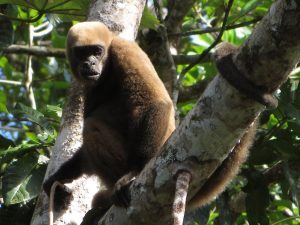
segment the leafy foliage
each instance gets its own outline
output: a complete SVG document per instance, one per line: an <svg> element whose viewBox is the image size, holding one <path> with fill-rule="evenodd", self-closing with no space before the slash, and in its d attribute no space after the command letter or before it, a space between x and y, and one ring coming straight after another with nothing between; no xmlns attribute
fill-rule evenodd
<svg viewBox="0 0 300 225"><path fill-rule="evenodd" d="M37 105L37 111L31 108L24 82L24 76L28 55L6 54L0 57L0 197L5 201L0 203L0 223L11 225L15 224L28 225L42 183L47 161L50 155L49 149L54 143L61 116L61 111L69 85L70 75L65 60L51 57L32 57L32 67L34 78L32 84ZM210 215L205 214L207 224L275 224L275 223L291 225L299 224L300 174L300 90L299 86L300 72L299 68L294 70L288 81L277 94L279 101L279 107L274 110L267 110L261 116L261 124L247 164L243 168L242 173L234 181L226 193L229 198L221 198L216 203L212 203L205 211L210 211ZM85 20L89 0L55 0L51 1L43 0L33 0L29 1L17 0L0 0L0 48L13 44L28 44L29 29L27 21L34 25L34 45L60 48L64 48L67 31L73 23ZM208 28L217 28L221 26L225 7L224 1L214 0L196 0L194 5L189 11L182 21L182 32L195 31L195 34L178 37L177 49L178 53L186 55L198 55L215 41L216 32L196 33ZM253 26L268 10L273 0L262 1L256 0L236 0L231 10L227 26L242 24L239 28L225 30L222 40L240 46L251 33ZM215 66L210 62L206 62L192 68L182 79L181 85L188 87L213 78L217 73ZM150 30L155 31L160 24L153 11L149 0L149 8L145 8L141 23L140 33L146 33ZM178 107L181 117L185 116L192 107L198 98L192 98L185 102L179 102ZM177 65L177 73L181 72L185 65ZM231 205L237 202L241 205L235 207ZM220 207L220 203L225 199L223 203L226 207ZM14 81L17 83L5 83L3 81ZM162 1L167 7L168 1ZM223 217L225 211L229 216Z"/></svg>

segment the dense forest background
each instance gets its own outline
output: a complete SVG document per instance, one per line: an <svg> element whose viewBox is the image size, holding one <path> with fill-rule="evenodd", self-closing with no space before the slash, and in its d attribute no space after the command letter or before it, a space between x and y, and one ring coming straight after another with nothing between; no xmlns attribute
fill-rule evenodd
<svg viewBox="0 0 300 225"><path fill-rule="evenodd" d="M62 110L67 95L71 75L64 54L65 41L68 30L72 24L85 20L89 4L88 0L78 0L28 1L16 0L10 1L0 0L0 178L0 225L28 225L30 221L37 197L40 192L51 150L58 132ZM266 109L260 117L260 124L250 156L240 173L225 192L215 201L200 211L196 224L299 224L300 176L300 91L299 86L300 68L295 68L287 81L276 94L280 105L275 109ZM149 55L163 80L167 82L168 76L163 71L173 63L176 67L176 74L180 75L180 83L171 88L178 91L177 107L179 120L187 114L212 78L218 73L211 56L216 41L226 41L238 46L246 40L255 25L267 12L274 1L244 0L234 1L224 25L224 15L227 9L227 1L215 0L188 0L185 7L177 8L174 0L164 0L160 2L163 21L157 15L153 2L149 0L145 8L137 37L137 41ZM173 61L159 56L159 51L153 48L153 43L167 43L163 31L167 31Z"/></svg>

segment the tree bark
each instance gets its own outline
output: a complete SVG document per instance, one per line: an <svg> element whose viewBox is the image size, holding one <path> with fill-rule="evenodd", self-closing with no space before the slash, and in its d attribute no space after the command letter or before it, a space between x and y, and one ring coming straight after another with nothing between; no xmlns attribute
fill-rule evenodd
<svg viewBox="0 0 300 225"><path fill-rule="evenodd" d="M258 103L244 96L224 80L221 76L217 76L208 87L193 109L187 116L165 145L160 155L152 159L133 183L130 188L131 198L131 206L127 209L112 207L104 217L100 220L99 224L113 225L154 224L168 224L171 218L171 208L175 187L174 178L181 170L190 172L192 176L188 198L190 200L214 171L223 161L248 127L265 107ZM299 29L300 19L300 2L296 0L278 0L272 6L269 12L255 29L250 37L235 55L234 62L239 69L249 79L256 84L266 87L271 91L275 91L287 78L289 73L299 61L300 53L300 33Z"/></svg>
<svg viewBox="0 0 300 225"><path fill-rule="evenodd" d="M119 225L126 224L158 224L168 224L171 218L172 203L174 196L175 184L173 178L182 170L189 172L192 176L188 198L190 200L214 171L223 161L248 127L265 107L258 103L245 97L229 84L221 76L217 76L210 84L191 112L187 116L165 145L161 153L150 161L139 176L130 187L131 197L131 205L128 209L112 207L101 220L99 224L115 224ZM287 77L289 73L299 60L300 54L300 33L299 29L300 19L300 4L298 0L278 0L273 5L269 12L255 29L250 37L235 55L234 60L237 67L255 84L267 87L272 91L276 90ZM51 173L77 149L81 142L82 116L80 112L83 100L79 92L75 92L65 110L61 132L57 140L47 174ZM128 18L132 14L141 15L142 9L134 11L132 7L139 8L144 2L128 0L124 1L103 1L94 2L93 10L89 15L89 20L99 20L105 23L113 30L119 33L123 37L133 39L140 16ZM87 190L87 188L97 189L95 185L95 180L83 178L73 183L71 187L75 192L75 199L66 213L57 219L56 224L79 224L91 201L91 197L96 190ZM46 224L48 199L42 193L32 224ZM73 84L72 87L79 91L78 84ZM125 10L130 7L130 14ZM124 26L130 19L131 22ZM121 18L118 22L115 18Z"/></svg>
<svg viewBox="0 0 300 225"><path fill-rule="evenodd" d="M48 167L45 178L56 171L60 166L64 162L72 156L77 149L82 145L83 108L84 98L82 94L82 87L74 80L71 85L69 98L64 109L62 123L60 133L57 138L55 145L52 150L52 155ZM134 41L145 4L144 0L118 0L110 1L100 0L91 2L90 9L88 16L88 21L100 21L106 24L112 31L126 39ZM84 215L90 208L91 202L94 195L100 188L97 177L87 177L85 176L67 185L73 190L73 195L74 199L67 210L59 213L55 212L54 217L54 224L59 225L71 225L80 224ZM48 198L43 191L39 198L31 223L33 225L44 225L48 224Z"/></svg>

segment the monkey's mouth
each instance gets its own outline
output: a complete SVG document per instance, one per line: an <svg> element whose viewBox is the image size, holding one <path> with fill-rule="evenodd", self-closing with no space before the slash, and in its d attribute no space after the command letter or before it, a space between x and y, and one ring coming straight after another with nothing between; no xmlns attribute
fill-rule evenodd
<svg viewBox="0 0 300 225"><path fill-rule="evenodd" d="M96 80L100 77L100 73L96 73L98 74L86 74L84 77L89 80Z"/></svg>
<svg viewBox="0 0 300 225"><path fill-rule="evenodd" d="M82 71L82 78L86 79L87 80L97 80L100 76L101 74L99 72L95 71Z"/></svg>

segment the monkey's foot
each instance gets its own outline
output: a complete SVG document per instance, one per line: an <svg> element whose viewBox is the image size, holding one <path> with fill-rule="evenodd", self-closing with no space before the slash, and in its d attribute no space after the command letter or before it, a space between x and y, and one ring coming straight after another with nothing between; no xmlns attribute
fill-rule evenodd
<svg viewBox="0 0 300 225"><path fill-rule="evenodd" d="M66 186L64 185L58 185L56 188L54 196L54 210L57 211L65 210L69 207L70 203L73 199L72 190Z"/></svg>
<svg viewBox="0 0 300 225"><path fill-rule="evenodd" d="M114 192L112 196L112 200L115 205L119 207L124 207L126 208L130 206L131 198L129 190L129 188L132 182L136 179L134 176L126 175L119 179L115 185L115 188Z"/></svg>
<svg viewBox="0 0 300 225"><path fill-rule="evenodd" d="M55 211L66 210L70 204L73 198L72 194L72 190L70 189L66 186L62 184L60 184L56 186L54 196L54 209ZM51 188L55 181L55 179L51 177L45 181L43 185L43 188L49 198L50 196Z"/></svg>

